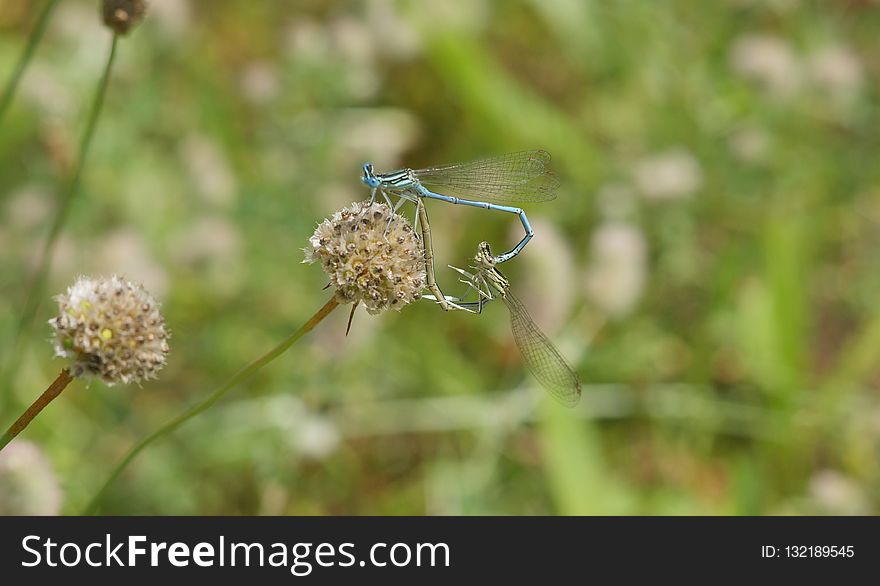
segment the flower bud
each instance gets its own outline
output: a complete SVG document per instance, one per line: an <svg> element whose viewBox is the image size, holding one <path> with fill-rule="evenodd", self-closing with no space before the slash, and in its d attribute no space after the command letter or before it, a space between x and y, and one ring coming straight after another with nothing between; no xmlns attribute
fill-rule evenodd
<svg viewBox="0 0 880 586"><path fill-rule="evenodd" d="M104 23L118 34L126 34L143 19L147 8L147 4L146 0L103 0L102 13Z"/></svg>

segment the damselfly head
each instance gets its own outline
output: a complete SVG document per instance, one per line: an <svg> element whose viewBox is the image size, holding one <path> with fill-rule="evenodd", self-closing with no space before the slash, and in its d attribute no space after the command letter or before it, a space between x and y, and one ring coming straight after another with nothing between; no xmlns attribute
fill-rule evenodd
<svg viewBox="0 0 880 586"><path fill-rule="evenodd" d="M488 242L484 241L479 244L477 253L474 258L476 264L476 268L481 268L488 269L493 268L495 264L495 260L491 252L490 246Z"/></svg>
<svg viewBox="0 0 880 586"><path fill-rule="evenodd" d="M370 163L365 163L363 166L363 172L362 181L371 188L375 188L379 186L380 182L374 171L374 166Z"/></svg>

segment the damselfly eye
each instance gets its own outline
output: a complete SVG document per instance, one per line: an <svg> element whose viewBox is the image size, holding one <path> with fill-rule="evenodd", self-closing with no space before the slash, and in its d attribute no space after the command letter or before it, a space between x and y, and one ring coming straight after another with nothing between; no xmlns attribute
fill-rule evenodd
<svg viewBox="0 0 880 586"><path fill-rule="evenodd" d="M379 181L375 174L373 166L371 163L365 163L363 166L363 171L362 182L366 184L372 188L378 187Z"/></svg>

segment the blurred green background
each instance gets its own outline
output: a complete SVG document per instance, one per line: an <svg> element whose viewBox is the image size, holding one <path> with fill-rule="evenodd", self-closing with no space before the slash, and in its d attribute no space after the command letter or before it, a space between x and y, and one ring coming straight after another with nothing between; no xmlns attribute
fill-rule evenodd
<svg viewBox="0 0 880 586"><path fill-rule="evenodd" d="M62 0L0 132L0 335L3 358L18 364L12 379L0 381L0 425L6 427L62 367L47 342L54 296L81 274L119 274L141 282L161 300L173 337L169 364L160 379L138 389L77 381L31 425L0 459L0 486L31 496L0 504L4 512L77 513L132 444L204 396L307 319L328 297L321 268L301 264L302 248L319 220L367 193L358 176L365 160L383 170L464 160L530 148L549 149L563 184L556 202L526 206L538 234L521 257L505 266L514 288L585 381L583 401L574 411L556 406L526 373L511 337L504 306L491 304L481 316L444 312L425 301L374 318L360 311L347 338L345 306L251 381L175 434L147 449L114 485L102 511L131 514L874 514L880 505L880 202L879 135L880 5L869 0L726 0L697 6L692 2L557 0L330 1L154 0L143 24L122 40L83 185L53 259L48 289L21 356L8 356L26 282L77 153L78 139L110 42L95 0ZM437 266L464 265L484 238L500 249L519 240L519 223L503 214L431 203ZM12 72L43 1L0 0L0 83ZM452 293L455 274L444 267L437 277Z"/></svg>

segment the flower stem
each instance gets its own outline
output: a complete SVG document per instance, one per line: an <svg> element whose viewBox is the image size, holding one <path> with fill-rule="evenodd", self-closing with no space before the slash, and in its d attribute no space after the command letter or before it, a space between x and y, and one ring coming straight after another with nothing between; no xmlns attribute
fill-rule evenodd
<svg viewBox="0 0 880 586"><path fill-rule="evenodd" d="M16 92L19 83L34 53L36 48L44 34L52 13L60 0L49 0L44 7L39 17L36 25L19 60L13 73L7 83L0 100L0 122L1 124Z"/></svg>
<svg viewBox="0 0 880 586"><path fill-rule="evenodd" d="M174 431L184 423L206 410L232 389L252 376L259 370L286 351L292 345L304 335L309 332L339 305L335 295L320 309L312 317L308 322L269 351L240 370L225 383L215 390L205 399L166 424L156 431L142 440L133 448L129 452L116 467L102 487L84 510L83 515L95 514L103 497L109 488L122 472L141 451L156 440Z"/></svg>
<svg viewBox="0 0 880 586"><path fill-rule="evenodd" d="M0 452L4 449L40 412L64 390L73 379L67 368L61 370L58 376L49 386L19 418L10 427L0 438Z"/></svg>
<svg viewBox="0 0 880 586"><path fill-rule="evenodd" d="M10 361L6 366L1 380L12 381L19 351L38 309L50 264L53 251L74 199L78 192L83 172L104 100L112 67L114 63L119 35L113 34L109 56L93 101L84 132L81 139L78 160L71 179L56 212L48 235L44 243L36 268L25 289L24 306L15 329L11 343Z"/></svg>

